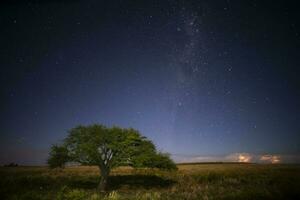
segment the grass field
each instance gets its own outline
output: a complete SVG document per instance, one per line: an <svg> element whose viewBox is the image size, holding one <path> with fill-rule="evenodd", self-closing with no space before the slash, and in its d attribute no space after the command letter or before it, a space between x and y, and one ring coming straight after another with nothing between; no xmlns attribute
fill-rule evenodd
<svg viewBox="0 0 300 200"><path fill-rule="evenodd" d="M179 170L175 172L168 172L153 170L140 169L136 170L126 167L119 168L112 171L109 182L107 195L99 195L96 190L99 179L99 172L97 167L69 167L63 170L50 170L45 167L0 167L0 200L13 199L47 199L51 200L72 199L76 200L85 199L149 199L244 199L300 199L300 165L270 165L248 164L195 164L191 165L186 164L182 165L178 165Z"/></svg>

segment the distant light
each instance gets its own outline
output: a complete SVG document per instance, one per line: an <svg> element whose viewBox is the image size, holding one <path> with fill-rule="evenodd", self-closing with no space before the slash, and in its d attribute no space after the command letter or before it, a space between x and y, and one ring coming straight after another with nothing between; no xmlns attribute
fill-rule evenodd
<svg viewBox="0 0 300 200"><path fill-rule="evenodd" d="M252 157L250 155L244 154L240 154L238 157L238 162L246 162L246 163L251 161Z"/></svg>
<svg viewBox="0 0 300 200"><path fill-rule="evenodd" d="M260 161L267 162L274 164L282 162L281 161L281 157L276 155L263 155L260 157Z"/></svg>

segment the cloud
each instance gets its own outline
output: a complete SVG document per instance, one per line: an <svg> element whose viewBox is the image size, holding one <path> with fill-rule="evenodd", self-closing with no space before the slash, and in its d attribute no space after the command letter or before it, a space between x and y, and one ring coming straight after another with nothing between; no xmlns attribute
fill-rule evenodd
<svg viewBox="0 0 300 200"><path fill-rule="evenodd" d="M257 163L268 164L289 163L300 163L300 155L269 154L261 154L241 153L234 153L230 154L221 156L192 156L176 154L177 155L172 155L172 157L175 161L176 162L180 163L199 162L230 162L251 163Z"/></svg>
<svg viewBox="0 0 300 200"><path fill-rule="evenodd" d="M243 162L248 163L253 161L253 155L252 155L248 153L232 153L234 154L230 154L224 157L226 158L224 160L228 162Z"/></svg>
<svg viewBox="0 0 300 200"><path fill-rule="evenodd" d="M273 164L280 163L281 161L281 156L277 155L262 155L259 160L263 162L271 163Z"/></svg>

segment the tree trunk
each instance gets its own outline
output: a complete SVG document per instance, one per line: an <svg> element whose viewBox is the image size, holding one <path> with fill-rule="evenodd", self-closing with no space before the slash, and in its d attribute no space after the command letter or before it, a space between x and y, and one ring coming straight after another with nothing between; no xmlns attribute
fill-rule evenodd
<svg viewBox="0 0 300 200"><path fill-rule="evenodd" d="M109 173L109 169L105 168L101 168L100 166L101 177L100 182L98 186L98 190L101 192L105 192L107 184L107 181Z"/></svg>

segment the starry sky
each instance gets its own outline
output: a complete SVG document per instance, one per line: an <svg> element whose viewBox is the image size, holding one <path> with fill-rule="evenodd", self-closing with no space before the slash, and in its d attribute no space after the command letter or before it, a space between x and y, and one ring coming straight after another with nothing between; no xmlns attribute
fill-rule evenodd
<svg viewBox="0 0 300 200"><path fill-rule="evenodd" d="M0 81L0 164L11 162L30 165L44 164L51 144L57 143L65 138L69 129L80 124L102 123L109 126L116 125L135 128L154 142L160 150L169 152L176 161L197 160L217 160L248 157L258 160L282 158L286 156L293 162L293 156L300 156L300 81L299 77L300 27L300 18L296 3L292 1L236 1L232 0L220 1L203 0L193 1L128 1L124 0L114 1L64 0L35 1L3 1L0 7L0 64L1 68Z"/></svg>

